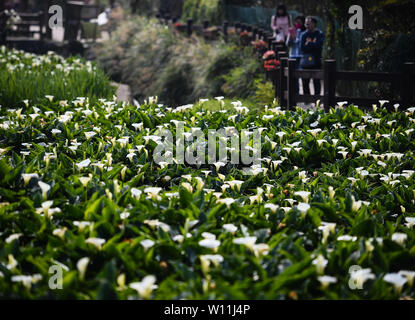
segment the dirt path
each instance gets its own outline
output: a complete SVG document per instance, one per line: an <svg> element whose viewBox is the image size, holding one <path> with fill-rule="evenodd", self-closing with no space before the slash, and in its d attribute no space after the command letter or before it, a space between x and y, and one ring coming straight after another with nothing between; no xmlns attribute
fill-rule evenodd
<svg viewBox="0 0 415 320"><path fill-rule="evenodd" d="M115 86L117 89L116 94L118 103L119 102L127 102L131 101L131 94L130 87L127 85L114 82L112 82L111 85Z"/></svg>

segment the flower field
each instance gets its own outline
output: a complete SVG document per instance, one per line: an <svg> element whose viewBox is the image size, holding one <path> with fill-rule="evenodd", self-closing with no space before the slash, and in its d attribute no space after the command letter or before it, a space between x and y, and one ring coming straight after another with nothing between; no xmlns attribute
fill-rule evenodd
<svg viewBox="0 0 415 320"><path fill-rule="evenodd" d="M326 114L321 110L283 111L276 105L250 111L237 101L230 103L219 98L174 108L160 104L154 96L139 104L117 103L108 98L93 101L86 96L62 100L51 94L35 102L28 100L20 105L3 105L0 111L0 298L98 299L393 299L414 297L415 257L415 187L414 162L415 108L388 113L381 102L368 113L341 103ZM208 129L260 129L262 137L260 166L251 167L253 175L245 176L242 166L221 161L195 166L184 164L156 164L151 157L159 141L156 131L160 128L174 130L181 120L187 133L198 127L206 134ZM63 277L62 288L50 288L50 266L60 267Z"/></svg>
<svg viewBox="0 0 415 320"><path fill-rule="evenodd" d="M53 95L56 99L63 100L71 100L81 96L88 96L91 100L95 101L99 98L111 98L115 91L111 86L109 79L102 70L98 69L94 64L75 57L67 59L65 59L52 52L47 55L36 55L22 51L6 49L3 45L0 49L0 105L7 106L24 106L24 99L32 102L40 102L45 99L45 95Z"/></svg>

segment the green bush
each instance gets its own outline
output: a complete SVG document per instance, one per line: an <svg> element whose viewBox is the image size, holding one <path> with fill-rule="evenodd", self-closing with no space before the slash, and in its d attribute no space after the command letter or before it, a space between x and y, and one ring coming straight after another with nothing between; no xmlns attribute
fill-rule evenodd
<svg viewBox="0 0 415 320"><path fill-rule="evenodd" d="M254 101L259 104L262 105L266 105L270 106L274 104L275 98L275 88L272 82L270 81L264 81L261 79L256 79L254 82L256 90L255 92Z"/></svg>
<svg viewBox="0 0 415 320"><path fill-rule="evenodd" d="M232 69L242 64L242 61L238 50L235 50L235 47L229 46L221 52L212 60L207 69L207 79L211 84L212 92L217 93L223 93L221 88L225 83L224 75L228 74Z"/></svg>
<svg viewBox="0 0 415 320"><path fill-rule="evenodd" d="M404 62L413 61L415 54L415 34L394 34L385 30L380 30L371 37L365 39L364 42L365 46L358 53L358 57L360 58L359 67L365 70L372 70L390 72L399 72L403 71Z"/></svg>
<svg viewBox="0 0 415 320"><path fill-rule="evenodd" d="M262 64L256 59L249 60L244 60L243 64L231 70L230 73L224 76L225 82L222 87L222 89L226 96L231 97L235 97L246 98L254 96L256 91L255 84L255 79L263 73Z"/></svg>
<svg viewBox="0 0 415 320"><path fill-rule="evenodd" d="M129 11L131 7L131 4L135 1L137 4L137 9L138 13L147 13L154 12L158 10L160 5L161 0L118 0L115 2L117 2L124 8L122 9L126 9ZM110 0L101 0L99 1L95 1L95 3L99 3L101 8L103 9L109 7Z"/></svg>
<svg viewBox="0 0 415 320"><path fill-rule="evenodd" d="M96 60L114 80L130 85L132 94L135 99L142 100L149 96L158 95L161 102L173 105L179 105L191 103L202 97L211 97L227 94L240 98L252 98L256 91L253 78L263 75L261 64L253 54L251 48L244 48L221 41L206 42L202 39L196 37L188 38L179 33L159 24L157 20L138 16L132 20L124 22L114 32L110 41L97 44L90 52L90 57ZM242 77L237 76L242 73Z"/></svg>
<svg viewBox="0 0 415 320"><path fill-rule="evenodd" d="M209 21L212 25L220 25L224 19L225 13L225 0L186 0L183 6L183 18L192 18L195 23L202 23L204 19Z"/></svg>
<svg viewBox="0 0 415 320"><path fill-rule="evenodd" d="M159 96L160 100L170 104L174 103L176 101L180 101L182 97L185 97L191 95L193 90L193 85L189 81L188 74L192 72L192 66L187 63L183 65L176 65L172 64L168 65L165 71L161 74L160 88L158 88Z"/></svg>

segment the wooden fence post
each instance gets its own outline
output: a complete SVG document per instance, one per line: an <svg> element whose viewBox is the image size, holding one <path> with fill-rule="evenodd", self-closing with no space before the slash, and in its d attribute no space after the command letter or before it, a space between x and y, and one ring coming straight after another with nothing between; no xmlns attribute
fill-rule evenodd
<svg viewBox="0 0 415 320"><path fill-rule="evenodd" d="M275 40L273 40L271 44L271 45L270 49L274 51L275 51L276 55L277 53L277 46L278 42Z"/></svg>
<svg viewBox="0 0 415 320"><path fill-rule="evenodd" d="M187 35L190 36L192 35L193 23L193 19L189 18L187 20Z"/></svg>
<svg viewBox="0 0 415 320"><path fill-rule="evenodd" d="M165 18L165 24L168 25L171 18L171 15L170 14L166 14L164 18Z"/></svg>
<svg viewBox="0 0 415 320"><path fill-rule="evenodd" d="M273 40L272 43L272 50L274 50L277 55L278 58L278 53L281 52L285 52L285 50L284 45L279 42L275 40Z"/></svg>
<svg viewBox="0 0 415 320"><path fill-rule="evenodd" d="M235 27L235 34L239 34L240 32L241 25L240 22L235 22L234 29Z"/></svg>
<svg viewBox="0 0 415 320"><path fill-rule="evenodd" d="M402 99L403 107L406 108L412 107L411 103L414 103L413 94L413 83L411 78L415 75L415 62L405 62L404 67L402 75Z"/></svg>
<svg viewBox="0 0 415 320"><path fill-rule="evenodd" d="M271 50L272 47L272 42L274 41L274 37L270 36L272 37L269 37L267 38L268 46Z"/></svg>
<svg viewBox="0 0 415 320"><path fill-rule="evenodd" d="M296 103L295 99L296 89L297 91L296 80L298 83L298 79L296 79L294 75L294 71L296 70L296 59L288 59L288 66L287 87L288 92L287 99L287 105L288 109L290 109L294 107Z"/></svg>
<svg viewBox="0 0 415 320"><path fill-rule="evenodd" d="M325 111L328 112L330 109L330 107L333 107L335 103L336 79L336 60L325 60L324 63L324 96L323 100L324 106Z"/></svg>
<svg viewBox="0 0 415 320"><path fill-rule="evenodd" d="M282 67L280 63L280 68L278 70L276 77L275 88L274 86L275 92L275 97L280 103L281 106L281 93L280 86L281 88L281 83L282 75L281 77Z"/></svg>
<svg viewBox="0 0 415 320"><path fill-rule="evenodd" d="M274 87L275 94L275 98L280 101L281 101L280 96L279 98L280 90L280 74L281 68L276 71Z"/></svg>
<svg viewBox="0 0 415 320"><path fill-rule="evenodd" d="M224 21L223 26L223 34L225 38L226 39L228 35L228 31L229 23L228 21Z"/></svg>
<svg viewBox="0 0 415 320"><path fill-rule="evenodd" d="M276 52L277 54L277 59L280 60L283 58L287 58L288 56L287 52L283 51L278 51Z"/></svg>
<svg viewBox="0 0 415 320"><path fill-rule="evenodd" d="M285 98L285 92L287 88L287 82L285 78L285 67L287 67L288 62L288 58L284 57L280 59L281 65L280 64L279 80L279 84L278 93L278 97L280 101L280 105L282 108L287 107L287 102Z"/></svg>
<svg viewBox="0 0 415 320"><path fill-rule="evenodd" d="M252 41L256 41L258 32L258 28L254 27L256 28L253 28L252 35Z"/></svg>
<svg viewBox="0 0 415 320"><path fill-rule="evenodd" d="M202 29L203 27L203 38L206 40L210 39L209 38L209 37L206 32L206 31L209 27L209 20L203 20Z"/></svg>
<svg viewBox="0 0 415 320"><path fill-rule="evenodd" d="M263 31L264 30L260 29L258 31L258 38L259 40L263 40Z"/></svg>
<svg viewBox="0 0 415 320"><path fill-rule="evenodd" d="M209 20L204 20L203 23L203 29L205 30L209 28Z"/></svg>

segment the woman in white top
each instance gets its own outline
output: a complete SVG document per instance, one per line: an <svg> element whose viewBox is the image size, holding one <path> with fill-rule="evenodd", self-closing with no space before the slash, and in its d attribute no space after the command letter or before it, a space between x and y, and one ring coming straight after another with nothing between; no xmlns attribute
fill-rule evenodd
<svg viewBox="0 0 415 320"><path fill-rule="evenodd" d="M276 13L273 17L272 15L271 27L274 33L274 37L275 37L277 41L284 42L285 42L289 34L289 29L292 27L291 18L289 15L285 5L282 4L277 7Z"/></svg>

